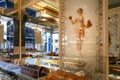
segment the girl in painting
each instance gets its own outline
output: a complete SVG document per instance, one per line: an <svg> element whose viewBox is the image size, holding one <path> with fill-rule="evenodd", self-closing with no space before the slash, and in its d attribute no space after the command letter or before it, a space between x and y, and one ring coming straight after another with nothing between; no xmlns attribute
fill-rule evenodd
<svg viewBox="0 0 120 80"><path fill-rule="evenodd" d="M81 50L81 45L79 44L83 42L84 39L85 41L85 28L88 28L92 26L92 24L90 20L87 21L87 25L85 25L84 21L83 10L84 9L80 8L78 10L77 8L77 13L78 15L74 21L72 17L73 16L69 16L69 21L70 19L71 23L76 25L76 33L75 31L76 35L77 45L77 49Z"/></svg>

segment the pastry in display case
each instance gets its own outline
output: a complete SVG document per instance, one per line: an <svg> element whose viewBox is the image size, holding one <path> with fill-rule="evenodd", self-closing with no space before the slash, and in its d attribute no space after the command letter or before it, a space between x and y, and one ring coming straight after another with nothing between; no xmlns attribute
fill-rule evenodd
<svg viewBox="0 0 120 80"><path fill-rule="evenodd" d="M0 49L0 53L13 53L13 49Z"/></svg>
<svg viewBox="0 0 120 80"><path fill-rule="evenodd" d="M26 52L40 52L40 51L34 48L28 48L27 47Z"/></svg>
<svg viewBox="0 0 120 80"><path fill-rule="evenodd" d="M28 57L33 57L33 55L31 54L25 54L27 58Z"/></svg>
<svg viewBox="0 0 120 80"><path fill-rule="evenodd" d="M45 67L34 65L23 65L21 68L21 73L25 74L32 77L37 78L42 77L49 73L49 69Z"/></svg>
<svg viewBox="0 0 120 80"><path fill-rule="evenodd" d="M85 76L78 76L72 73L69 73L62 70L58 70L53 72L52 72L48 74L47 75L45 78L47 80L87 80L89 79Z"/></svg>
<svg viewBox="0 0 120 80"><path fill-rule="evenodd" d="M13 57L9 55L3 55L2 58L5 59L11 59Z"/></svg>
<svg viewBox="0 0 120 80"><path fill-rule="evenodd" d="M58 56L60 55L54 52L49 52L51 53L47 53L47 56Z"/></svg>
<svg viewBox="0 0 120 80"><path fill-rule="evenodd" d="M12 61L12 56L7 54L3 54L5 55L1 55L0 60L2 61L11 63Z"/></svg>

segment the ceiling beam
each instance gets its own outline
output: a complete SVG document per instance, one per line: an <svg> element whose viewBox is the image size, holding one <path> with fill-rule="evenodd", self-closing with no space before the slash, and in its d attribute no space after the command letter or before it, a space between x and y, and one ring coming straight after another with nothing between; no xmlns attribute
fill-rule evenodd
<svg viewBox="0 0 120 80"><path fill-rule="evenodd" d="M21 7L22 10L29 6L30 6L36 3L42 1L40 0L22 0L22 9ZM15 9L5 9L5 13L6 15L10 15L15 13L18 12L18 3L15 4Z"/></svg>

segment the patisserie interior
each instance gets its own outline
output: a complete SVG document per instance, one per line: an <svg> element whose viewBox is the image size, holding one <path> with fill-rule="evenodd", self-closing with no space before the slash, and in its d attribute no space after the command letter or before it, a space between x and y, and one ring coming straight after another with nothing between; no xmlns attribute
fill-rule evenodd
<svg viewBox="0 0 120 80"><path fill-rule="evenodd" d="M120 9L120 0L0 0L0 80L119 80L120 78L120 38Z"/></svg>

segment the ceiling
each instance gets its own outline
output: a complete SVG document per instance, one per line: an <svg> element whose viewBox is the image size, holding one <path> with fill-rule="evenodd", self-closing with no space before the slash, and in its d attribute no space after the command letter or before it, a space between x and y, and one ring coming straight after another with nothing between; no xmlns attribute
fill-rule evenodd
<svg viewBox="0 0 120 80"><path fill-rule="evenodd" d="M42 24L51 26L55 26L59 23L57 23L58 19L58 9L59 5L57 4L59 4L59 0L22 0L22 7L21 8L24 12L25 14L25 9L28 8L29 8L41 14L40 15L40 16L36 18L35 18L31 21L35 22L33 21L40 22ZM0 7L0 14L3 14L7 16L13 16L17 17L18 15L17 16L18 12L17 14L18 10L18 0L14 0L14 9L12 8L6 8Z"/></svg>
<svg viewBox="0 0 120 80"><path fill-rule="evenodd" d="M50 11L51 11L52 14L51 15L55 17L57 16L58 18L58 6L59 2L58 1L60 0L22 0L22 9L24 9L28 7L32 8L36 10L42 10L44 8L45 10L45 8ZM0 7L0 13L3 14L7 15L11 15L17 12L18 4L18 0L14 0L14 2L15 8L13 9L8 8L10 9L6 8L4 8ZM109 6L109 8L113 8L118 7L120 6L120 0L108 0ZM57 15L56 13L57 11Z"/></svg>

